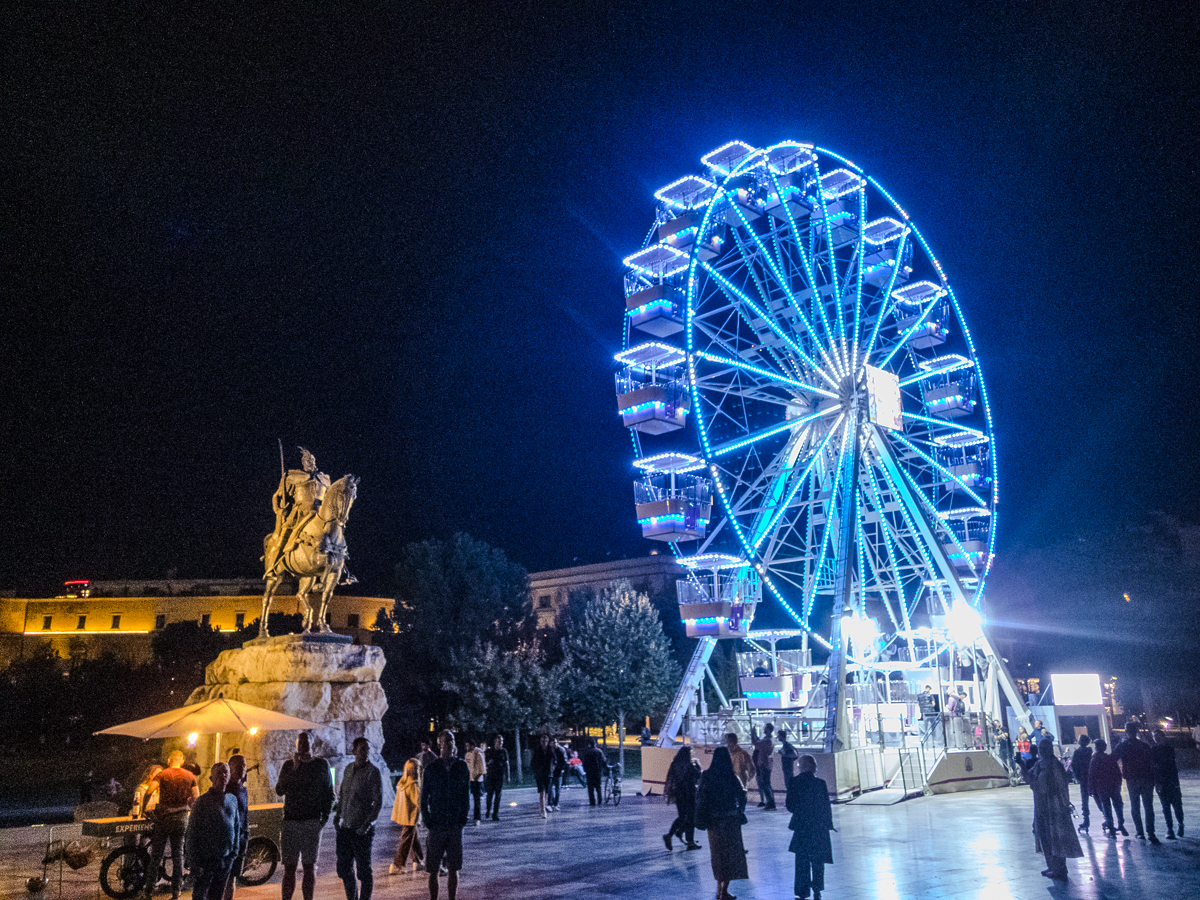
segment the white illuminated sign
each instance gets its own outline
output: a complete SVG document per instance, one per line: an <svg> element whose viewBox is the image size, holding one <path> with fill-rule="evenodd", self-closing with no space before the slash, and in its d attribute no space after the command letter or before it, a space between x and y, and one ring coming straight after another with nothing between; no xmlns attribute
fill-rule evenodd
<svg viewBox="0 0 1200 900"><path fill-rule="evenodd" d="M1051 679L1055 706L1082 706L1086 705L1097 706L1103 705L1099 674L1052 674Z"/></svg>
<svg viewBox="0 0 1200 900"><path fill-rule="evenodd" d="M865 370L869 405L869 418L871 422L886 428L898 431L902 430L902 417L901 394L898 376L882 369L866 366Z"/></svg>

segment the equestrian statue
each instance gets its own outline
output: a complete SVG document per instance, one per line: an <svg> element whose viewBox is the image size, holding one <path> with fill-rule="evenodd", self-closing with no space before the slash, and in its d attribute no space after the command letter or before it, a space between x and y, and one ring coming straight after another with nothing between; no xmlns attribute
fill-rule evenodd
<svg viewBox="0 0 1200 900"><path fill-rule="evenodd" d="M302 447L302 469L287 470L283 463L281 446L281 481L272 499L275 516L275 530L264 539L265 588L259 635L260 639L269 636L268 619L271 602L286 576L299 578L297 594L305 635L314 629L324 634L331 631L326 621L326 609L336 585L356 583L345 566L348 556L344 530L348 515L357 493L358 478L349 474L331 484L328 475L317 470L315 457Z"/></svg>

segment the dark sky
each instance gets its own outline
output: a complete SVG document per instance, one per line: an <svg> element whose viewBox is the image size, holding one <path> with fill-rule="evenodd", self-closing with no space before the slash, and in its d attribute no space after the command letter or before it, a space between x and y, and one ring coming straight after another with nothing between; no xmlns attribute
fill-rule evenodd
<svg viewBox="0 0 1200 900"><path fill-rule="evenodd" d="M256 575L278 470L277 439L311 448L325 472L362 477L348 532L353 567L368 592L388 593L391 568L405 542L462 530L502 547L531 571L648 552L633 518L630 443L616 416L612 376L622 320L621 258L638 248L653 218L653 190L698 169L701 155L727 141L809 140L855 160L908 210L943 263L973 333L994 409L1000 484L998 552L1161 509L1194 521L1200 504L1196 345L1198 210L1196 156L1200 6L1183 3L708 3L425 3L337 4L256 5L8 4L3 13L3 324L0 328L0 453L6 477L0 587L49 594L66 578Z"/></svg>

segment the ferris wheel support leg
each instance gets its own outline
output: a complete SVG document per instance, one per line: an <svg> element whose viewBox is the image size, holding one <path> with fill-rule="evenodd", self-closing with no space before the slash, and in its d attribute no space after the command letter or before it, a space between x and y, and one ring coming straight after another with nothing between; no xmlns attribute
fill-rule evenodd
<svg viewBox="0 0 1200 900"><path fill-rule="evenodd" d="M688 666L681 684L660 730L657 742L659 747L669 747L674 745L685 715L708 670L708 663L717 641L712 637L702 637L699 641Z"/></svg>
<svg viewBox="0 0 1200 900"><path fill-rule="evenodd" d="M909 516L915 524L929 556L938 570L938 574L946 583L955 602L969 603L956 570L927 523L925 511L911 493L887 444L877 426L869 425L872 446L894 485L897 498L904 505ZM1019 722L1032 730L1031 714L1013 679L985 633L981 628L979 643L990 667L994 669L1001 689L1016 713Z"/></svg>

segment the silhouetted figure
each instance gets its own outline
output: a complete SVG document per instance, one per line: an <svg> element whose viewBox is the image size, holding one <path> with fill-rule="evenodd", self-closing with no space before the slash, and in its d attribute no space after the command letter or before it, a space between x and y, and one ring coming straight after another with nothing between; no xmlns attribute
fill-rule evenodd
<svg viewBox="0 0 1200 900"><path fill-rule="evenodd" d="M708 831L712 868L717 885L716 900L736 900L728 891L730 881L749 878L741 827L747 822L744 812L746 803L745 786L735 774L728 747L719 747L714 750L711 764L701 777L697 798L695 823L697 828Z"/></svg>
<svg viewBox="0 0 1200 900"><path fill-rule="evenodd" d="M589 739L589 743L581 758L588 789L589 805L594 807L602 802L602 795L601 781L604 769L608 766L602 750L598 748L594 739Z"/></svg>
<svg viewBox="0 0 1200 900"><path fill-rule="evenodd" d="M796 898L808 898L811 888L814 900L819 900L824 889L824 865L833 863L830 831L834 828L826 781L816 777L816 760L808 754L799 757L799 773L787 783L786 808L793 814L788 826L793 833L788 850L795 854L795 873L794 890Z"/></svg>
<svg viewBox="0 0 1200 900"><path fill-rule="evenodd" d="M1184 834L1184 824L1181 792L1174 748L1167 741L1165 733L1160 728L1154 732L1154 744L1151 749L1154 766L1154 782L1165 820L1168 840L1174 840L1177 832L1181 838ZM1177 827L1173 826L1172 811L1174 811Z"/></svg>
<svg viewBox="0 0 1200 900"><path fill-rule="evenodd" d="M672 849L672 837L677 836L685 840L685 847L689 850L698 849L700 845L694 841L696 802L696 793L701 773L699 766L692 758L690 746L684 746L677 753L673 759L668 771L664 788L664 798L667 803L674 803L677 808L677 815L668 832L662 837L668 849Z"/></svg>
<svg viewBox="0 0 1200 900"><path fill-rule="evenodd" d="M1088 777L1093 752L1090 746L1090 737L1085 733L1078 738L1079 747L1072 755L1071 769L1080 785L1082 820L1079 830L1083 833L1087 832L1090 824L1089 799L1090 795Z"/></svg>
<svg viewBox="0 0 1200 900"><path fill-rule="evenodd" d="M1071 821L1071 808L1067 775L1064 766L1055 758L1053 741L1047 736L1038 745L1038 760L1025 768L1022 775L1032 788L1034 796L1034 830L1037 850L1045 856L1047 867L1041 874L1054 880L1068 881L1066 859L1083 857L1083 853Z"/></svg>
<svg viewBox="0 0 1200 900"><path fill-rule="evenodd" d="M1104 830L1111 839L1115 839L1118 832L1127 835L1124 825L1123 810L1123 801L1121 795L1121 772L1116 762L1107 751L1107 744L1102 738L1095 741L1095 750L1089 766L1088 785L1104 818ZM1113 818L1115 808L1116 826Z"/></svg>
<svg viewBox="0 0 1200 900"><path fill-rule="evenodd" d="M1125 738L1113 750L1113 757L1121 766L1130 800L1131 814L1135 826L1136 838L1147 839L1153 844L1161 843L1155 835L1155 827L1153 803L1154 785L1154 764L1149 745L1138 738L1140 728L1136 722L1129 722L1125 730Z"/></svg>
<svg viewBox="0 0 1200 900"><path fill-rule="evenodd" d="M449 900L455 900L459 873L463 863L463 849L462 832L469 819L470 794L469 790L470 774L466 763L455 757L455 741L450 731L442 731L438 738L439 758L426 767L421 794L421 816L428 829L426 867L429 873L429 891L431 900L438 900L438 869L443 863L448 870L447 893Z"/></svg>

